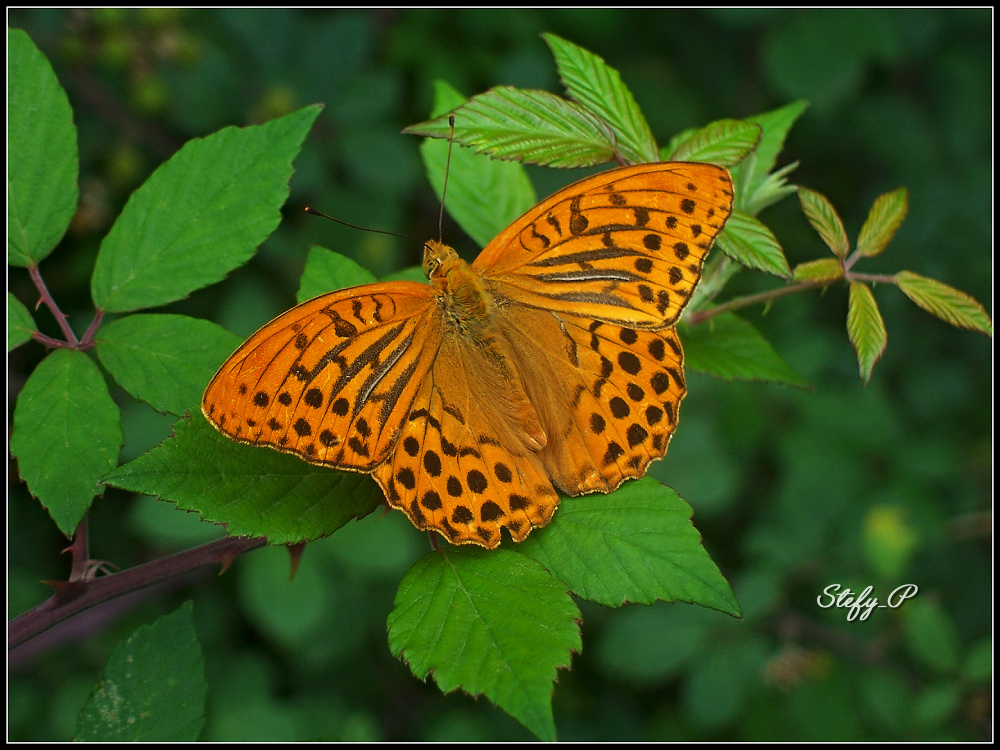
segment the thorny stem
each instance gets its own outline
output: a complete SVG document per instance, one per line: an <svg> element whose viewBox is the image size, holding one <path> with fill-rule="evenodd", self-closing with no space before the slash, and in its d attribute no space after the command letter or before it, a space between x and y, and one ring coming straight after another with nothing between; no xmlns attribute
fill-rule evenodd
<svg viewBox="0 0 1000 750"><path fill-rule="evenodd" d="M74 616L101 604L169 580L208 564L221 563L224 570L237 555L266 545L266 538L229 537L112 574L87 580L73 580L53 583L56 590L52 597L11 621L8 628L8 650L12 650ZM78 564L75 547L78 542L75 538L71 549L74 553L74 569ZM91 561L86 560L83 567L90 567Z"/></svg>

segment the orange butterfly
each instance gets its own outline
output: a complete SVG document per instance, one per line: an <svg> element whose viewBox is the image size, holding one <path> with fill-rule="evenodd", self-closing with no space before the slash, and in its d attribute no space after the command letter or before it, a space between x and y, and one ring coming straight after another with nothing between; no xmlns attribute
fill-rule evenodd
<svg viewBox="0 0 1000 750"><path fill-rule="evenodd" d="M325 294L284 313L257 332L230 357L206 388L201 409L216 429L236 440L292 453L309 462L374 475L390 505L405 512L417 528L438 531L452 543L497 547L504 526L516 542L550 521L562 494L611 492L626 479L643 476L650 462L664 455L686 392L681 344L673 327L699 280L705 256L732 211L733 186L727 170L710 164L671 162L622 167L581 180L535 206L494 239L471 265L439 241L425 243L423 268L431 284L400 281L370 284Z"/></svg>

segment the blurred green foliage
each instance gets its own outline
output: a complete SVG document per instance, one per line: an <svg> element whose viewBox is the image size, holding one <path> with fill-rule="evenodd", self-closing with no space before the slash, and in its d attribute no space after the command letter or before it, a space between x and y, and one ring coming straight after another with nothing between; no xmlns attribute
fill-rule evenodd
<svg viewBox="0 0 1000 750"><path fill-rule="evenodd" d="M93 315L88 288L97 248L131 191L184 142L230 125L257 123L316 101L326 106L297 161L284 220L248 267L166 310L209 318L244 336L292 304L310 242L336 248L380 276L418 261L422 239L437 236L437 204L421 173L417 139L398 132L430 115L434 80L444 79L468 96L502 84L560 91L541 31L553 32L598 54L622 73L661 144L676 132L722 117L745 117L803 97L812 103L791 133L781 162L802 161L792 180L827 195L855 237L875 196L902 185L909 189L910 212L891 246L866 271L909 269L966 291L992 309L991 10L936 10L12 10L8 24L25 29L51 62L70 98L80 135L81 207L55 261L42 262L40 271L79 335ZM610 610L582 603L584 650L560 677L553 703L562 740L973 740L991 737L991 341L933 319L893 289L875 289L889 335L889 347L864 389L844 329L846 289L780 299L763 315L743 313L814 387L809 391L756 384L724 383L693 375L671 451L651 472L690 502L708 551L731 582L745 613L743 621L680 604ZM239 559L225 575L184 582L74 625L68 642L12 661L9 680L9 739L69 740L78 713L115 644L138 627L193 597L209 687L205 740L528 740L523 727L489 704L422 684L388 653L384 629L396 586L425 543L399 513L358 521L308 548L290 585L287 553L266 548ZM92 556L127 567L204 540L203 524L152 499L109 490L91 511ZM21 484L10 485L8 611L13 617L48 596L39 579L65 579L64 539ZM898 609L878 609L864 622L847 622L845 609L820 609L815 598L833 583L884 598L897 586L914 582L921 592ZM819 256L821 245L792 199L763 214L793 264ZM126 434L123 461L162 441L172 422L117 392ZM9 355L10 398L44 354L30 342ZM305 216L304 204L365 226L406 232L414 243L352 230ZM540 196L576 178L574 173L532 169ZM25 303L36 298L26 272L14 269L8 287ZM744 273L731 284L733 293L772 288L762 274ZM447 223L444 238L470 258L478 248ZM36 320L43 333L59 333L49 315Z"/></svg>

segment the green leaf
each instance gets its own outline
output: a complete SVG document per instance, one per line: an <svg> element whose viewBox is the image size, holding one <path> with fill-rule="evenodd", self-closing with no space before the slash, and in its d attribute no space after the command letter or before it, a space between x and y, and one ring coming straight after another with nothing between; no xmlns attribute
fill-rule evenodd
<svg viewBox="0 0 1000 750"><path fill-rule="evenodd" d="M904 188L900 188L892 192L881 195L876 199L860 232L857 243L857 249L860 256L870 257L880 254L885 248L905 218L908 210L908 191Z"/></svg>
<svg viewBox="0 0 1000 750"><path fill-rule="evenodd" d="M281 221L280 208L288 196L292 162L320 108L314 105L259 126L243 128L228 127L208 137L189 141L169 161L159 167L131 197L100 248L91 284L92 298L99 311L124 312L163 305L184 298L193 291L216 282L247 261Z"/></svg>
<svg viewBox="0 0 1000 750"><path fill-rule="evenodd" d="M885 326L872 292L866 284L859 282L851 282L847 323L849 338L857 353L860 376L864 383L868 382L874 365L882 355L887 345L887 336Z"/></svg>
<svg viewBox="0 0 1000 750"><path fill-rule="evenodd" d="M695 326L683 326L681 330L685 368L726 380L758 380L778 382L801 387L808 387L808 381L777 354L766 339L748 322L731 313L725 313Z"/></svg>
<svg viewBox="0 0 1000 750"><path fill-rule="evenodd" d="M544 741L556 740L551 701L557 669L569 667L572 652L581 650L579 627L580 612L562 584L551 577L537 561L517 552L502 549L494 551L447 546L418 560L401 582L388 623L390 648L395 656L404 660L420 680L432 674L443 693L461 689L474 696L482 694Z"/></svg>
<svg viewBox="0 0 1000 750"><path fill-rule="evenodd" d="M749 168L744 169L744 165L751 165L756 161L755 153L751 153L739 166L732 169L735 188L735 205L737 209L754 216L770 206L797 192L798 186L787 184L787 176L799 166L799 162L794 162L776 171L765 176L763 180L757 183L751 184L746 176Z"/></svg>
<svg viewBox="0 0 1000 750"><path fill-rule="evenodd" d="M69 537L73 534L95 496L103 491L97 480L116 465L120 448L123 443L119 409L111 398L105 381L96 364L82 352L59 348L47 356L30 375L18 397L14 412L10 451L18 460L18 468L30 491L47 509L61 531Z"/></svg>
<svg viewBox="0 0 1000 750"><path fill-rule="evenodd" d="M512 162L503 162L476 155L469 149L452 149L445 207L449 214L480 247L484 247L514 220L537 202L534 189L522 165ZM433 139L422 142L420 150L430 182L437 196L441 197L449 144ZM435 89L434 113L448 112L466 100L460 94L443 82L437 82Z"/></svg>
<svg viewBox="0 0 1000 750"><path fill-rule="evenodd" d="M609 125L617 138L617 152L625 163L632 164L658 161L657 146L647 123L632 94L622 81L619 72L607 65L604 60L586 50L550 33L544 33L543 37L553 53L561 79L570 97Z"/></svg>
<svg viewBox="0 0 1000 750"><path fill-rule="evenodd" d="M79 196L77 135L69 102L48 61L25 32L18 29L8 29L8 265L25 267L35 265L49 254L63 236L76 210Z"/></svg>
<svg viewBox="0 0 1000 750"><path fill-rule="evenodd" d="M918 306L954 326L967 328L992 335L992 324L986 310L972 297L939 281L908 271L901 271L894 276L898 287Z"/></svg>
<svg viewBox="0 0 1000 750"><path fill-rule="evenodd" d="M305 267L302 274L296 300L299 305L322 294L350 287L377 282L376 277L369 271L348 257L322 247L312 246L309 250Z"/></svg>
<svg viewBox="0 0 1000 750"><path fill-rule="evenodd" d="M901 607L903 623L904 642L908 651L916 660L937 673L950 673L958 668L960 639L954 623L945 608L937 601L928 597L919 595Z"/></svg>
<svg viewBox="0 0 1000 750"><path fill-rule="evenodd" d="M366 476L331 469L306 463L300 459L265 448L240 444L219 435L199 413L174 424L174 436L144 455L120 467L102 479L107 484L138 493L152 495L174 502L180 509L198 512L205 521L224 524L231 536L267 537L271 544L291 544L313 540L329 535L353 518L360 518L372 511L383 497L377 485Z"/></svg>
<svg viewBox="0 0 1000 750"><path fill-rule="evenodd" d="M822 258L800 264L793 269L792 280L802 282L833 282L843 277L844 271L841 261L835 258Z"/></svg>
<svg viewBox="0 0 1000 750"><path fill-rule="evenodd" d="M554 519L543 531L535 531L517 550L536 559L576 595L605 605L617 607L626 602L650 604L658 600L694 603L739 617L740 609L729 586L703 547L700 535L691 522L692 509L672 490L651 478L627 483L614 493L563 499Z"/></svg>
<svg viewBox="0 0 1000 750"><path fill-rule="evenodd" d="M757 125L761 130L761 137L755 149L755 161L747 184L751 191L755 191L767 178L776 165L778 155L783 148L786 137L791 128L809 105L805 100L799 100L774 110L746 118L744 122Z"/></svg>
<svg viewBox="0 0 1000 750"><path fill-rule="evenodd" d="M30 340L37 328L29 311L12 293L8 292L8 352Z"/></svg>
<svg viewBox="0 0 1000 750"><path fill-rule="evenodd" d="M734 166L740 163L755 146L760 139L761 131L757 125L734 119L717 120L702 128L688 131L675 137L667 147L660 152L664 160L696 161L713 163L725 166Z"/></svg>
<svg viewBox="0 0 1000 750"><path fill-rule="evenodd" d="M800 187L798 193L801 207L811 225L835 255L841 259L846 258L849 248L849 241L840 218L836 211L825 196L814 191Z"/></svg>
<svg viewBox="0 0 1000 750"><path fill-rule="evenodd" d="M115 647L91 694L79 714L74 741L93 742L192 742L197 740L204 725L207 688L203 655L194 622L192 602L187 601L172 613L139 628L127 639Z"/></svg>
<svg viewBox="0 0 1000 750"><path fill-rule="evenodd" d="M187 411L196 411L207 383L222 364L242 342L241 338L211 322L182 315L147 315L128 316L102 326L96 338L96 350L101 362L119 385L135 398L148 404L158 411L182 416Z"/></svg>
<svg viewBox="0 0 1000 750"><path fill-rule="evenodd" d="M569 102L545 91L520 89L502 85L474 97L454 111L455 121L454 140L462 145L472 147L477 154L489 154L492 158L544 165L556 168L583 167L604 163L614 159L614 140L606 125L575 103ZM403 132L438 138L448 138L450 134L449 116L442 116L430 121L406 128Z"/></svg>
<svg viewBox="0 0 1000 750"><path fill-rule="evenodd" d="M791 272L782 250L776 238L770 230L756 218L740 211L734 211L728 220L724 229L717 239L717 246L729 257L747 267L765 271L782 278L791 277Z"/></svg>

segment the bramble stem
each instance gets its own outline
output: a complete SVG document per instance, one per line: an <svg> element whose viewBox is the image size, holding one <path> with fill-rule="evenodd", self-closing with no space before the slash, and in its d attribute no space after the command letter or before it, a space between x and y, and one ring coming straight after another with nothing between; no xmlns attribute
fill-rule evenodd
<svg viewBox="0 0 1000 750"><path fill-rule="evenodd" d="M169 580L208 564L221 563L224 570L236 556L267 544L266 538L227 537L207 544L112 574L91 579L54 583L56 592L52 597L11 621L8 628L8 647L10 651L74 616L101 604ZM74 551L74 569L77 563Z"/></svg>

